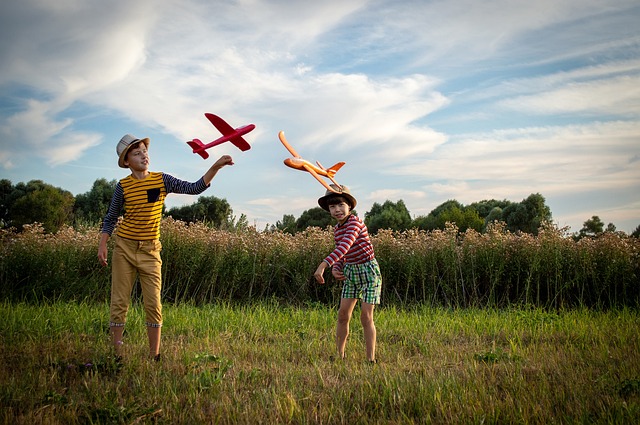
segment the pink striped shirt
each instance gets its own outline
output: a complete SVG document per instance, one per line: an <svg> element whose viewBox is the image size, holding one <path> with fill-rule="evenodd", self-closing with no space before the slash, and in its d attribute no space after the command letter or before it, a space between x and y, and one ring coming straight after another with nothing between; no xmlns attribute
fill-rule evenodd
<svg viewBox="0 0 640 425"><path fill-rule="evenodd" d="M375 258L373 247L369 237L367 228L363 221L352 213L342 225L339 224L334 227L334 239L336 247L324 260L328 265L341 270L344 264L362 264Z"/></svg>

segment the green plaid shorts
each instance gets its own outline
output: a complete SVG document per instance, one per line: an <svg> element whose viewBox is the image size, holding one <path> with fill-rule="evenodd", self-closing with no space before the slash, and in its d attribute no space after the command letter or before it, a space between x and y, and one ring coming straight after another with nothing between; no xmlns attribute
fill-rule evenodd
<svg viewBox="0 0 640 425"><path fill-rule="evenodd" d="M362 299L362 301L371 304L380 304L382 282L382 278L378 262L375 258L363 264L346 264L343 268L343 272L346 278L343 284L341 298L349 298Z"/></svg>

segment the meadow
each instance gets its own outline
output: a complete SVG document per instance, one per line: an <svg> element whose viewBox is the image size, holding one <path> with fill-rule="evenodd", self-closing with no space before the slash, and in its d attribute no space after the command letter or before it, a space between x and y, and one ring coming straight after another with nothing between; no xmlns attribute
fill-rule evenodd
<svg viewBox="0 0 640 425"><path fill-rule="evenodd" d="M486 233L460 233L452 226L439 232L381 232L372 238L384 278L383 303L376 311L378 365L365 362L362 330L355 312L345 361L331 361L340 286L329 278L326 285L316 285L311 278L316 266L334 246L330 230L313 228L299 234L224 231L165 219L162 229L165 317L161 363L148 362L143 314L137 289L126 329L124 359L117 363L112 356L107 330L110 271L97 265L98 228L90 227L47 234L36 224L22 232L0 231L0 401L2 424L39 424L356 423L490 423L581 423L632 424L640 422L640 282L639 240L615 232L574 242L561 228L545 227L538 236L510 234L497 224Z"/></svg>
<svg viewBox="0 0 640 425"><path fill-rule="evenodd" d="M382 306L377 312L379 363L373 366L365 361L361 326L353 322L345 361L331 361L336 310L326 306L285 306L270 302L239 306L221 304L166 306L162 362L156 363L146 359L147 348L141 307L137 303L131 313L125 341L124 361L117 363L112 360L105 325L108 318L108 305L58 302L48 305L0 303L0 315L5 319L0 331L0 397L2 424L103 424L296 423L391 423L396 424L507 423L581 423L632 424L640 421L640 318L635 310L596 311L577 309L555 313L538 309L453 309L422 307L403 309Z"/></svg>

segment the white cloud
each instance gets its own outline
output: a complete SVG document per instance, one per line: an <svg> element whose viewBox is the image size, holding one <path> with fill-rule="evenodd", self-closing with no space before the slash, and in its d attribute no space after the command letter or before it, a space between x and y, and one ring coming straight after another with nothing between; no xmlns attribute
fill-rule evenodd
<svg viewBox="0 0 640 425"><path fill-rule="evenodd" d="M533 96L540 94L544 94L575 85L600 84L605 84L625 76L635 78L640 74L640 59L631 59L633 60L610 61L594 65L576 67L572 69L545 73L541 75L536 75L525 77L504 79L498 80L497 84L477 90L469 91L464 93L464 99L468 102L474 102L500 99ZM637 41L640 47L640 36Z"/></svg>
<svg viewBox="0 0 640 425"><path fill-rule="evenodd" d="M287 154L276 138L281 129L306 159L325 163L347 161L338 179L356 186L364 208L382 198L403 198L413 213L437 206L431 204L453 198L467 203L490 197L521 199L533 191L560 196L568 191L585 192L611 187L637 188L638 122L640 91L640 37L634 29L640 9L635 0L582 0L529 2L508 0L443 2L362 0L309 2L243 0L235 2L170 1L108 2L69 0L54 2L27 0L5 4L0 19L0 90L3 100L0 111L0 165L21 169L26 157L52 166L81 161L89 153L113 160L113 143L93 149L104 138L130 131L154 134L154 163L165 164L189 179L207 163L193 161L183 142L194 137L216 137L216 132L203 117L204 112L217 112L233 125L255 123L257 128L248 136L253 150L241 155L227 146L215 152L233 152L239 164L217 190L228 197L235 210L272 218L314 207L319 186L311 177L281 165ZM627 202L621 211L638 211ZM175 202L193 202L191 198L176 197ZM19 146L9 140L24 140Z"/></svg>
<svg viewBox="0 0 640 425"><path fill-rule="evenodd" d="M640 153L637 137L640 132L640 124L633 122L615 122L578 126L522 129L517 131L502 131L467 137L441 146L431 158L394 169L398 173L412 177L421 176L424 181L433 181L425 185L425 190L444 199L457 199L464 203L490 198L518 200L530 193L540 192L547 196L557 196L613 189L634 191L640 181L640 171L635 160Z"/></svg>
<svg viewBox="0 0 640 425"><path fill-rule="evenodd" d="M87 132L68 132L67 127L73 122L70 118L59 120L55 118L58 112L63 109L66 105L56 105L52 102L43 102L32 100L27 102L28 108L22 112L12 115L5 122L0 121L0 134L2 139L14 141L14 143L6 143L5 149L9 152L15 161L21 162L27 159L39 158L50 165L58 165L72 161L80 157L85 150L100 143L102 137L98 134ZM10 161L5 163L4 168L13 167L13 163Z"/></svg>
<svg viewBox="0 0 640 425"><path fill-rule="evenodd" d="M515 59L519 61L554 56L561 52L571 52L584 45L593 48L595 43L584 41L603 37L603 34L637 34L631 30L638 5L634 0L568 0L559 2L551 0L532 2L521 0L496 0L479 2L472 0L429 2L415 0L400 2L374 2L364 12L361 18L365 23L352 24L357 35L345 41L348 51L363 50L377 58L391 55L403 50L420 52L410 58L414 65L428 67L440 75L447 71L468 72L469 63L487 66L483 61L489 61ZM628 25L615 25L626 16ZM607 47L603 42L598 53ZM612 22L609 15L615 15L617 19ZM383 21L385 25L374 25Z"/></svg>
<svg viewBox="0 0 640 425"><path fill-rule="evenodd" d="M77 91L90 91L121 79L143 62L145 34L153 20L154 2L145 1L135 2L114 1L109 3L76 1L55 2L37 1L11 2L5 15L4 42L0 42L0 50L4 59L0 67L3 83L18 82L31 85L58 95L71 94Z"/></svg>
<svg viewBox="0 0 640 425"><path fill-rule="evenodd" d="M375 203L383 204L387 199L393 202L397 202L401 200L406 203L409 202L414 205L425 201L427 196L426 192L421 190L395 189L378 189L372 191L360 199L365 202L359 202L363 204L366 202L369 206Z"/></svg>
<svg viewBox="0 0 640 425"><path fill-rule="evenodd" d="M11 158L11 152L6 148L8 147L2 146L4 147L0 147L0 167L6 170L13 169L15 166L12 161Z"/></svg>
<svg viewBox="0 0 640 425"><path fill-rule="evenodd" d="M519 111L540 114L584 113L592 115L603 115L640 116L640 75L636 76L624 76L601 80L582 83L570 83L564 86L548 91L532 95L519 96L499 102L499 106ZM636 70L640 73L640 67Z"/></svg>

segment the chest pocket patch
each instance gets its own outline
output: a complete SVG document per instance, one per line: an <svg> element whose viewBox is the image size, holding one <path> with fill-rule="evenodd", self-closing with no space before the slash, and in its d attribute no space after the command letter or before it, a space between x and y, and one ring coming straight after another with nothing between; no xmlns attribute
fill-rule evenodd
<svg viewBox="0 0 640 425"><path fill-rule="evenodd" d="M154 188L152 189L148 189L147 192L147 202L152 203L154 203L158 201L161 193L160 188Z"/></svg>

